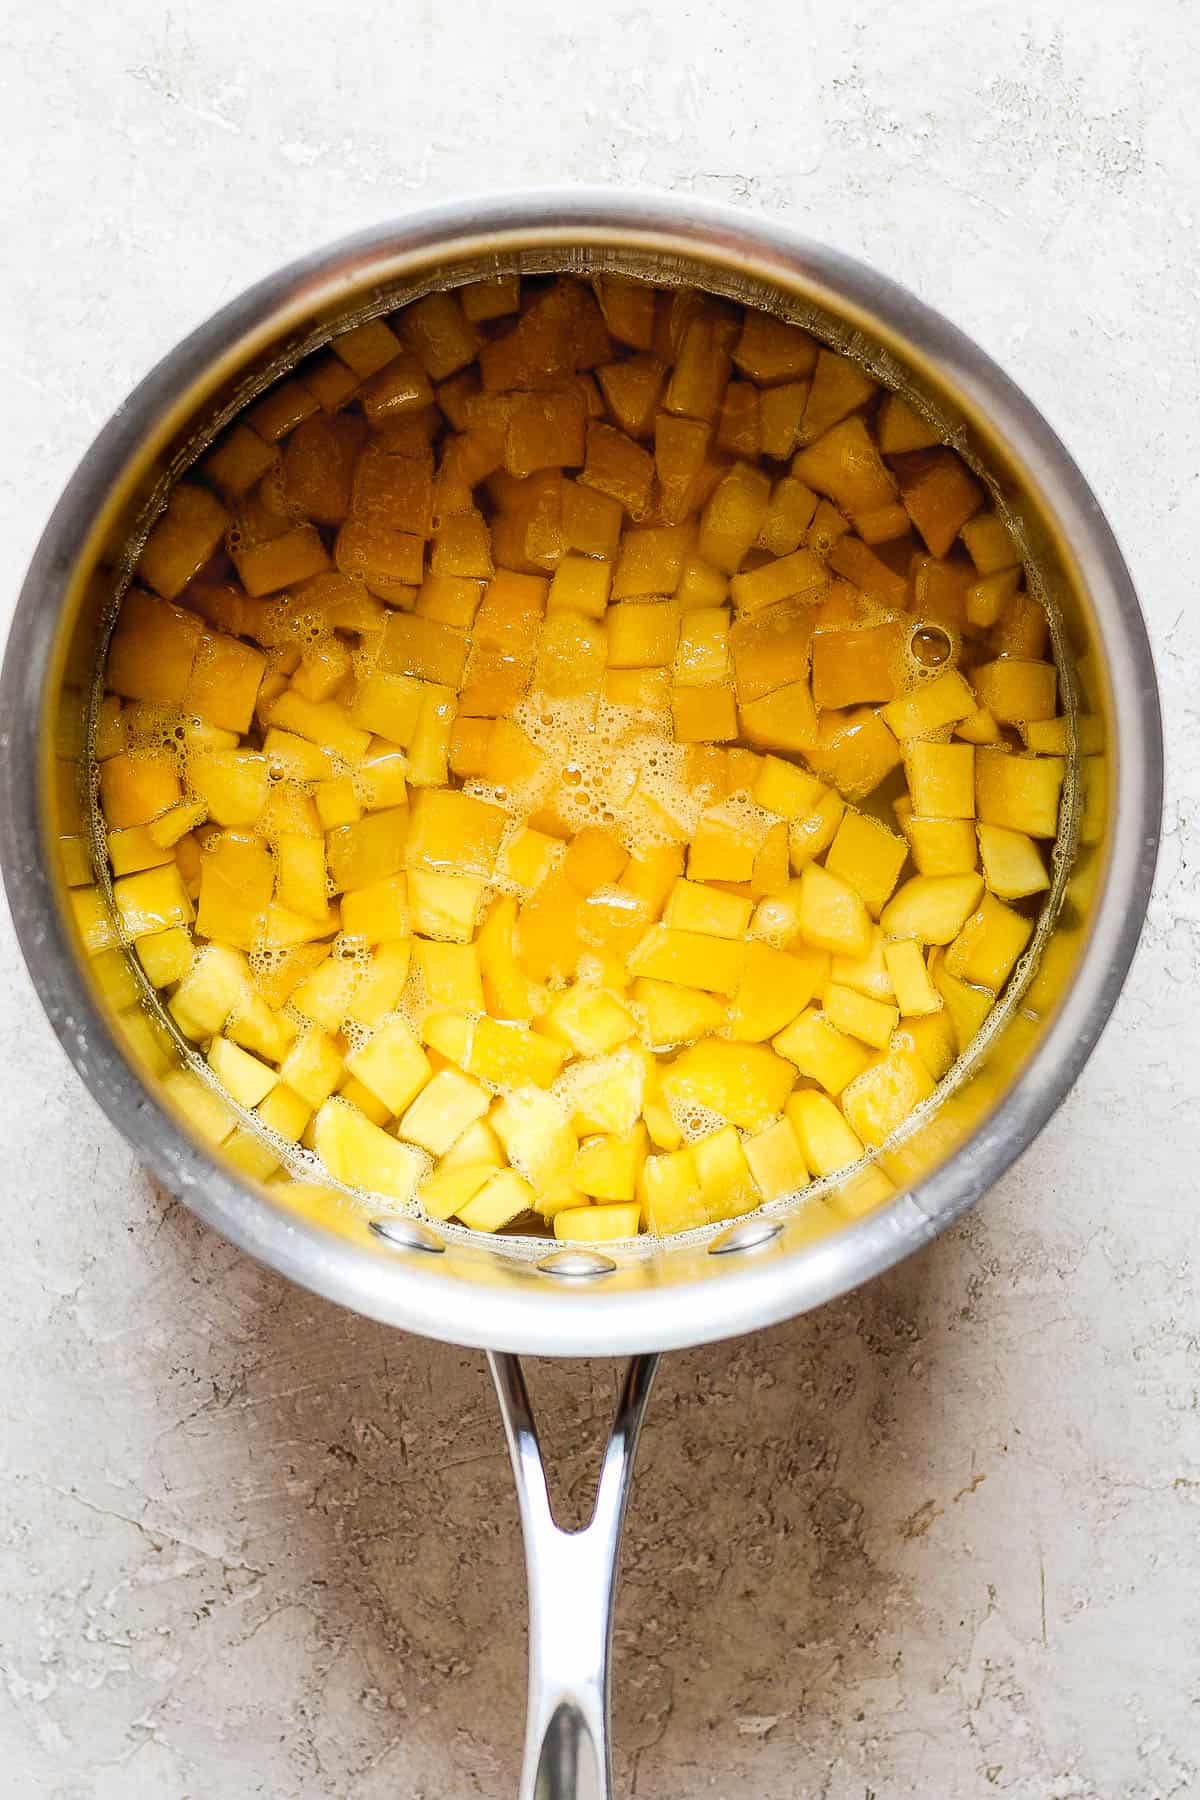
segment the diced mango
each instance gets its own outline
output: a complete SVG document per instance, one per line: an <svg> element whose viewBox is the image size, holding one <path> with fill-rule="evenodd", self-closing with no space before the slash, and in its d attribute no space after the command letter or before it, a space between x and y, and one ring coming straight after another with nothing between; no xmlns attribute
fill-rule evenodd
<svg viewBox="0 0 1200 1800"><path fill-rule="evenodd" d="M871 815L847 808L826 856L825 870L845 882L861 896L870 914L878 917L896 885L908 854L904 840Z"/></svg>
<svg viewBox="0 0 1200 1800"><path fill-rule="evenodd" d="M663 1088L668 1098L681 1107L701 1106L735 1125L757 1130L780 1112L796 1077L789 1063L761 1044L737 1044L711 1037L684 1049L662 1075Z"/></svg>
<svg viewBox="0 0 1200 1800"><path fill-rule="evenodd" d="M878 1049L886 1048L898 1022L899 1012L896 1006L868 996L849 987L831 981L824 990L824 1012L829 1022L840 1031Z"/></svg>
<svg viewBox="0 0 1200 1800"><path fill-rule="evenodd" d="M802 951L797 954L754 940L746 944L742 973L729 1018L729 1034L734 1041L759 1042L775 1037L811 1002L824 975L825 959L820 952Z"/></svg>
<svg viewBox="0 0 1200 1800"><path fill-rule="evenodd" d="M923 1061L913 1052L896 1050L882 1057L847 1087L840 1099L846 1122L866 1146L877 1149L934 1091L935 1083Z"/></svg>
<svg viewBox="0 0 1200 1800"><path fill-rule="evenodd" d="M951 975L998 993L1027 945L1033 930L1032 922L985 891L976 911L967 919L958 935L947 948L944 963L945 970Z"/></svg>
<svg viewBox="0 0 1200 1800"><path fill-rule="evenodd" d="M976 874L941 876L915 875L903 885L884 909L880 921L884 931L890 937L914 937L927 944L944 945L952 941L977 906L983 891L983 879Z"/></svg>
<svg viewBox="0 0 1200 1800"><path fill-rule="evenodd" d="M812 1090L802 1090L793 1095L787 1105L787 1116L796 1133L805 1161L817 1178L833 1176L858 1160L863 1152L863 1143L828 1096Z"/></svg>
<svg viewBox="0 0 1200 1800"><path fill-rule="evenodd" d="M392 1114L400 1114L407 1108L431 1076L433 1068L409 1025L401 1019L394 1019L380 1027L375 1034L346 1058L346 1068L384 1103Z"/></svg>
<svg viewBox="0 0 1200 1800"><path fill-rule="evenodd" d="M941 1001L931 982L918 940L911 938L884 942L883 954L901 1016L907 1018L926 1015L938 1011Z"/></svg>
<svg viewBox="0 0 1200 1800"><path fill-rule="evenodd" d="M425 1164L422 1155L410 1145L401 1143L370 1121L344 1099L334 1097L326 1100L320 1107L313 1122L313 1142L317 1154L334 1179L350 1187L406 1203L414 1197Z"/></svg>
<svg viewBox="0 0 1200 1800"><path fill-rule="evenodd" d="M800 876L799 903L799 934L814 948L852 957L865 955L870 947L872 936L870 915L862 898L848 883L815 863L808 863Z"/></svg>
<svg viewBox="0 0 1200 1800"><path fill-rule="evenodd" d="M795 1065L801 1075L816 1081L830 1093L836 1095L867 1066L870 1060L869 1052L854 1038L841 1032L826 1016L815 1008L807 1008L774 1040L775 1051Z"/></svg>
<svg viewBox="0 0 1200 1800"><path fill-rule="evenodd" d="M666 1154L647 1157L639 1176L638 1195L642 1223L647 1231L663 1235L697 1227L707 1222L707 1211L700 1189L698 1169L691 1148L682 1148Z"/></svg>
<svg viewBox="0 0 1200 1800"><path fill-rule="evenodd" d="M1035 838L1053 838L1057 832L1060 794L1066 771L1065 759L1053 756L1030 756L999 749L983 748L976 751L976 810L981 823L1024 833Z"/></svg>
<svg viewBox="0 0 1200 1800"><path fill-rule="evenodd" d="M1003 899L1019 899L1049 889L1050 878L1037 845L1028 834L1000 826L980 823L977 828L980 855L985 883L988 889Z"/></svg>

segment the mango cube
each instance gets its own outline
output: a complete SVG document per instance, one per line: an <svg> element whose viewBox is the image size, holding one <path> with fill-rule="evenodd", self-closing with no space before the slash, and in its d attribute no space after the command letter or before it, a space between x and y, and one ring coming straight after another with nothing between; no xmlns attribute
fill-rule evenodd
<svg viewBox="0 0 1200 1800"><path fill-rule="evenodd" d="M334 1179L349 1187L406 1203L414 1197L425 1163L420 1153L409 1145L399 1142L344 1100L336 1097L327 1099L320 1107L313 1122L313 1145L319 1157Z"/></svg>
<svg viewBox="0 0 1200 1800"><path fill-rule="evenodd" d="M489 1093L454 1067L437 1071L400 1117L397 1133L400 1137L419 1146L435 1156L442 1156L459 1139L467 1128L486 1113L491 1103Z"/></svg>
<svg viewBox="0 0 1200 1800"><path fill-rule="evenodd" d="M694 1228L707 1223L707 1209L700 1191L699 1174L691 1148L682 1148L666 1154L647 1157L639 1176L638 1195L642 1222L647 1231L661 1235Z"/></svg>
<svg viewBox="0 0 1200 1800"><path fill-rule="evenodd" d="M826 857L825 870L845 882L861 896L870 914L877 918L893 892L907 857L907 846L903 840L872 816L848 808L843 815Z"/></svg>
<svg viewBox="0 0 1200 1800"><path fill-rule="evenodd" d="M774 1047L777 1052L795 1065L801 1075L817 1082L830 1093L836 1095L868 1065L871 1056L862 1043L842 1032L820 1011L811 1007L803 1012L775 1038Z"/></svg>
<svg viewBox="0 0 1200 1800"><path fill-rule="evenodd" d="M973 873L947 876L914 876L902 886L882 912L881 924L887 936L916 938L927 944L946 945L953 940L978 904L983 891L982 878Z"/></svg>
<svg viewBox="0 0 1200 1800"><path fill-rule="evenodd" d="M922 1060L913 1052L897 1050L881 1058L853 1082L842 1094L841 1105L848 1124L867 1147L877 1148L934 1092L935 1082Z"/></svg>
<svg viewBox="0 0 1200 1800"><path fill-rule="evenodd" d="M860 1159L863 1152L863 1143L828 1096L812 1090L805 1090L795 1094L788 1103L787 1116L796 1134L805 1161L817 1178L833 1176Z"/></svg>
<svg viewBox="0 0 1200 1800"><path fill-rule="evenodd" d="M967 919L958 935L947 948L944 963L947 972L976 986L985 987L996 993L1000 991L1032 935L1033 923L986 891L976 911Z"/></svg>
<svg viewBox="0 0 1200 1800"><path fill-rule="evenodd" d="M871 919L863 899L848 883L815 863L808 863L800 876L799 901L799 934L814 948L852 957L864 956L870 947L872 936Z"/></svg>
<svg viewBox="0 0 1200 1800"><path fill-rule="evenodd" d="M1022 832L995 825L980 823L977 828L980 857L985 883L988 889L1002 899L1019 899L1049 889L1050 878L1037 845L1031 837Z"/></svg>
<svg viewBox="0 0 1200 1800"><path fill-rule="evenodd" d="M1054 838L1057 832L1060 794L1066 771L1065 759L1054 756L1030 756L999 749L983 748L976 751L976 809L980 823L1001 827L1037 838Z"/></svg>
<svg viewBox="0 0 1200 1800"><path fill-rule="evenodd" d="M666 1097L682 1107L701 1106L735 1125L756 1130L778 1114L795 1081L794 1071L788 1062L761 1044L737 1044L711 1037L684 1049L661 1077Z"/></svg>

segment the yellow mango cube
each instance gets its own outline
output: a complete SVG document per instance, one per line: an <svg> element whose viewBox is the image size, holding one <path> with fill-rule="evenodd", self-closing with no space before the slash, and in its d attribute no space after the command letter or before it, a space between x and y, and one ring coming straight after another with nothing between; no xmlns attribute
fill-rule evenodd
<svg viewBox="0 0 1200 1800"><path fill-rule="evenodd" d="M407 881L405 875L393 875L346 893L341 903L341 923L345 937L361 939L371 946L407 939L410 933Z"/></svg>
<svg viewBox="0 0 1200 1800"><path fill-rule="evenodd" d="M940 1008L941 1001L930 979L918 940L910 938L885 942L882 951L901 1017L908 1018L934 1013Z"/></svg>
<svg viewBox="0 0 1200 1800"><path fill-rule="evenodd" d="M422 683L411 675L377 668L358 684L348 710L348 717L353 725L369 733L378 735L402 747L409 745L417 729L423 693Z"/></svg>
<svg viewBox="0 0 1200 1800"><path fill-rule="evenodd" d="M642 1223L648 1232L664 1235L701 1226L707 1222L707 1210L700 1190L699 1175L691 1148L682 1148L663 1155L647 1156L638 1179L638 1197Z"/></svg>
<svg viewBox="0 0 1200 1800"><path fill-rule="evenodd" d="M662 1075L663 1092L680 1107L701 1106L734 1125L757 1130L780 1112L796 1078L791 1064L761 1044L734 1043L711 1037L684 1049Z"/></svg>
<svg viewBox="0 0 1200 1800"><path fill-rule="evenodd" d="M938 1011L921 1016L905 1019L893 1040L893 1047L911 1049L925 1065L935 1082L940 1081L950 1069L959 1053L955 1028L948 1006L941 1004Z"/></svg>
<svg viewBox="0 0 1200 1800"><path fill-rule="evenodd" d="M138 939L136 948L138 958L152 987L163 988L182 980L191 966L195 955L195 948L187 930L181 926L173 926L162 932L149 934Z"/></svg>
<svg viewBox="0 0 1200 1800"><path fill-rule="evenodd" d="M946 945L954 939L978 904L983 891L982 877L975 873L946 876L914 876L904 884L885 908L881 916L881 924L888 937L914 937L927 944Z"/></svg>
<svg viewBox="0 0 1200 1800"><path fill-rule="evenodd" d="M914 688L883 707L881 716L894 736L902 741L930 736L971 716L978 708L978 703L969 684L957 670L949 669L942 674Z"/></svg>
<svg viewBox="0 0 1200 1800"><path fill-rule="evenodd" d="M167 507L150 532L138 561L138 576L166 600L172 600L191 581L220 545L229 522L228 512L214 495L196 483L180 482L172 491Z"/></svg>
<svg viewBox="0 0 1200 1800"><path fill-rule="evenodd" d="M554 1231L557 1239L566 1241L596 1243L611 1242L637 1235L639 1229L641 1210L638 1204L599 1204L565 1209L554 1216Z"/></svg>
<svg viewBox="0 0 1200 1800"><path fill-rule="evenodd" d="M957 1053L961 1055L975 1038L991 1010L995 997L992 992L972 986L950 973L943 965L933 971L933 982L944 1003L944 1011L953 1029Z"/></svg>
<svg viewBox="0 0 1200 1800"><path fill-rule="evenodd" d="M882 1057L852 1083L842 1094L841 1104L846 1121L862 1142L870 1148L878 1148L934 1091L935 1083L923 1061L913 1052L898 1050Z"/></svg>
<svg viewBox="0 0 1200 1800"><path fill-rule="evenodd" d="M413 1198L425 1166L422 1155L410 1145L401 1143L343 1099L338 1097L327 1099L317 1111L312 1128L314 1149L333 1178L348 1187L407 1203Z"/></svg>
<svg viewBox="0 0 1200 1800"><path fill-rule="evenodd" d="M899 1011L897 1007L831 981L824 991L824 1010L827 1021L840 1031L878 1049L886 1048L899 1020Z"/></svg>
<svg viewBox="0 0 1200 1800"><path fill-rule="evenodd" d="M304 1032L289 1050L280 1067L280 1080L316 1109L335 1091L343 1076L343 1061L337 1046L325 1032L314 1025Z"/></svg>
<svg viewBox="0 0 1200 1800"><path fill-rule="evenodd" d="M289 688L274 700L269 710L269 723L309 741L322 749L333 753L352 765L360 763L370 747L371 733L353 724L341 704L335 700L312 701Z"/></svg>
<svg viewBox="0 0 1200 1800"><path fill-rule="evenodd" d="M663 915L665 925L681 931L705 933L720 938L740 939L746 934L754 904L741 896L691 880L678 880L672 890Z"/></svg>
<svg viewBox="0 0 1200 1800"><path fill-rule="evenodd" d="M462 1223L475 1230L496 1231L511 1223L524 1212L536 1209L536 1195L528 1183L511 1170L502 1170L491 1174L487 1182L470 1201L459 1209L458 1217Z"/></svg>
<svg viewBox="0 0 1200 1800"><path fill-rule="evenodd" d="M381 944L374 952L353 995L347 1014L348 1018L363 1026L373 1027L396 1008L408 976L411 950L408 938Z"/></svg>
<svg viewBox="0 0 1200 1800"><path fill-rule="evenodd" d="M225 1037L215 1036L209 1047L207 1061L217 1079L237 1103L249 1109L257 1107L276 1085L279 1079L276 1071Z"/></svg>
<svg viewBox="0 0 1200 1800"><path fill-rule="evenodd" d="M353 779L347 776L318 782L314 790L313 797L320 825L328 833L342 826L356 824L362 817L364 809L356 791Z"/></svg>
<svg viewBox="0 0 1200 1800"><path fill-rule="evenodd" d="M485 1008L479 949L475 944L437 942L418 938L413 945L417 969L421 974L426 996L432 1006L470 1013L482 1012Z"/></svg>
<svg viewBox="0 0 1200 1800"><path fill-rule="evenodd" d="M778 1034L808 1006L823 978L826 960L820 953L806 952L795 954L759 941L746 944L742 975L728 1020L731 1039L743 1042L761 1042Z"/></svg>
<svg viewBox="0 0 1200 1800"><path fill-rule="evenodd" d="M549 1189L566 1176L572 1165L578 1145L566 1108L560 1100L534 1087L521 1092L509 1094L494 1110L489 1121L504 1149L510 1163L537 1191Z"/></svg>
<svg viewBox="0 0 1200 1800"><path fill-rule="evenodd" d="M831 845L845 812L845 801L832 789L825 789L808 813L792 819L789 826L789 859L793 870L802 874L804 867Z"/></svg>
<svg viewBox="0 0 1200 1800"><path fill-rule="evenodd" d="M412 930L421 935L462 944L469 943L474 935L484 890L484 881L473 877L453 875L421 869L410 869L408 883Z"/></svg>
<svg viewBox="0 0 1200 1800"><path fill-rule="evenodd" d="M260 993L247 991L239 1000L225 1023L225 1035L241 1046L272 1062L280 1063L298 1034L298 1027L290 1016L272 1009Z"/></svg>
<svg viewBox="0 0 1200 1800"><path fill-rule="evenodd" d="M306 1100L279 1080L256 1109L256 1115L263 1126L286 1143L297 1143L307 1128L312 1116L312 1109Z"/></svg>
<svg viewBox="0 0 1200 1800"><path fill-rule="evenodd" d="M974 822L972 818L927 818L898 812L898 818L908 843L918 874L932 876L967 874L976 869L977 861Z"/></svg>
<svg viewBox="0 0 1200 1800"><path fill-rule="evenodd" d="M402 1113L429 1080L433 1072L429 1060L409 1025L402 1019L394 1019L379 1027L374 1035L346 1058L346 1068L373 1093L394 1114Z"/></svg>
<svg viewBox="0 0 1200 1800"><path fill-rule="evenodd" d="M722 685L674 688L671 695L673 734L678 743L704 743L729 742L738 736L738 714L732 690Z"/></svg>
<svg viewBox="0 0 1200 1800"><path fill-rule="evenodd" d="M203 634L202 622L193 614L134 587L127 592L109 648L106 676L110 691L128 698L165 705L182 705L190 684L194 662Z"/></svg>
<svg viewBox="0 0 1200 1800"><path fill-rule="evenodd" d="M468 1072L496 1089L509 1090L525 1086L549 1087L557 1076L567 1053L563 1046L528 1029L524 1024L485 1016L477 1022L469 1054Z"/></svg>
<svg viewBox="0 0 1200 1800"><path fill-rule="evenodd" d="M189 1070L172 1069L162 1075L160 1083L161 1090L194 1131L206 1142L216 1145L224 1143L236 1129L237 1117L229 1103L214 1088Z"/></svg>
<svg viewBox="0 0 1200 1800"><path fill-rule="evenodd" d="M175 1021L186 1036L198 1041L221 1031L244 995L252 991L252 979L246 958L237 951L219 944L210 944L200 951L183 977L169 1008Z"/></svg>
<svg viewBox="0 0 1200 1800"><path fill-rule="evenodd" d="M405 806L371 813L354 823L337 827L327 832L325 841L328 875L335 891L343 892L366 888L401 873L404 869L409 813Z"/></svg>
<svg viewBox="0 0 1200 1800"><path fill-rule="evenodd" d="M638 1180L646 1154L646 1128L640 1121L628 1136L598 1135L581 1144L573 1157L568 1173L571 1185L595 1200L606 1202L632 1202L636 1196Z"/></svg>
<svg viewBox="0 0 1200 1800"><path fill-rule="evenodd" d="M636 976L720 994L732 994L740 984L745 958L745 947L742 943L694 932L677 930L665 925L656 925L643 939L630 958L630 968Z"/></svg>
<svg viewBox="0 0 1200 1800"><path fill-rule="evenodd" d="M802 437L805 442L812 442L819 438L832 426L862 405L876 393L877 384L864 368L849 358L821 347L818 351L802 426Z"/></svg>
<svg viewBox="0 0 1200 1800"><path fill-rule="evenodd" d="M177 762L167 753L139 751L114 754L100 765L99 797L104 816L111 830L120 830L146 824L179 802L181 793ZM74 765L64 764L60 766L73 769Z"/></svg>
<svg viewBox="0 0 1200 1800"><path fill-rule="evenodd" d="M755 805L789 820L808 815L824 793L823 784L806 769L773 755L767 755L761 761L751 791Z"/></svg>
<svg viewBox="0 0 1200 1800"><path fill-rule="evenodd" d="M444 1068L435 1074L402 1114L397 1129L399 1137L417 1145L435 1156L442 1156L474 1122L482 1118L491 1104L491 1096L481 1087L456 1068Z"/></svg>
<svg viewBox="0 0 1200 1800"><path fill-rule="evenodd" d="M109 860L114 876L120 876L158 867L174 862L172 849L159 847L148 826L141 825L108 834L107 843ZM81 879L71 885L84 885L92 876L86 853L80 869Z"/></svg>
<svg viewBox="0 0 1200 1800"><path fill-rule="evenodd" d="M976 911L967 919L958 935L947 948L944 963L946 972L973 985L987 988L996 994L1000 991L1032 935L1033 923L986 891Z"/></svg>
<svg viewBox="0 0 1200 1800"><path fill-rule="evenodd" d="M341 1030L363 971L356 961L332 954L310 972L294 989L290 1004L294 1011L328 1033L335 1034Z"/></svg>
<svg viewBox="0 0 1200 1800"><path fill-rule="evenodd" d="M581 1056L593 1057L606 1055L628 1040L634 1033L634 1020L625 1004L609 991L576 983L553 1001L542 1022L542 1029Z"/></svg>
<svg viewBox="0 0 1200 1800"><path fill-rule="evenodd" d="M776 1037L773 1048L795 1066L801 1075L817 1082L830 1093L836 1095L867 1066L870 1060L869 1052L855 1039L843 1033L822 1013L812 1006L803 1012Z"/></svg>
<svg viewBox="0 0 1200 1800"><path fill-rule="evenodd" d="M731 1125L694 1142L691 1146L708 1222L714 1222L735 1217L753 1209L759 1203L759 1195L737 1130Z"/></svg>
<svg viewBox="0 0 1200 1800"><path fill-rule="evenodd" d="M906 776L914 815L932 818L974 819L975 810L975 748L969 743L943 743L918 740L908 744L904 757Z"/></svg>
<svg viewBox="0 0 1200 1800"><path fill-rule="evenodd" d="M799 906L800 935L814 948L849 957L865 956L870 948L872 937L871 919L862 897L843 879L814 863L808 863L800 875Z"/></svg>
<svg viewBox="0 0 1200 1800"><path fill-rule="evenodd" d="M876 432L879 448L885 456L934 446L941 440L938 430L921 418L899 394L888 392L882 397L876 423Z"/></svg>
<svg viewBox="0 0 1200 1800"><path fill-rule="evenodd" d="M829 849L825 864L826 872L839 878L859 893L872 917L878 917L894 890L907 857L905 841L872 816L847 807Z"/></svg>
<svg viewBox="0 0 1200 1800"><path fill-rule="evenodd" d="M641 1022L643 1040L650 1048L663 1049L690 1042L718 1031L727 1024L728 1010L724 1001L702 990L652 978L640 977L634 983L631 996Z"/></svg>
<svg viewBox="0 0 1200 1800"><path fill-rule="evenodd" d="M244 950L254 949L263 932L264 916L270 903L274 882L274 864L266 844L249 832L224 831L210 841L203 852L196 922L199 935Z"/></svg>
<svg viewBox="0 0 1200 1800"><path fill-rule="evenodd" d="M173 863L124 876L113 882L113 899L123 934L130 941L162 932L173 926L187 926L193 921L194 910L177 865Z"/></svg>
<svg viewBox="0 0 1200 1800"><path fill-rule="evenodd" d="M976 810L981 823L1020 832L1035 838L1055 838L1058 826L1059 799L1067 765L1062 757L1024 755L1001 749L982 748L976 752Z"/></svg>
<svg viewBox="0 0 1200 1800"><path fill-rule="evenodd" d="M323 917L328 907L327 876L324 840L295 833L282 833L276 841L276 895L281 904L295 911L317 918Z"/></svg>
<svg viewBox="0 0 1200 1800"><path fill-rule="evenodd" d="M817 1178L832 1176L860 1159L863 1152L862 1142L830 1098L814 1090L803 1090L793 1095L787 1104L787 1116L797 1136L805 1162Z"/></svg>
<svg viewBox="0 0 1200 1800"><path fill-rule="evenodd" d="M656 602L625 602L610 606L606 615L608 665L612 668L645 668L669 666L674 659L679 631L679 608L674 601Z"/></svg>
<svg viewBox="0 0 1200 1800"><path fill-rule="evenodd" d="M746 462L736 462L722 477L701 512L697 551L703 560L730 575L735 575L747 553L755 543L767 515L771 492L770 477Z"/></svg>
<svg viewBox="0 0 1200 1800"><path fill-rule="evenodd" d="M492 874L506 823L505 809L457 790L430 787L414 794L406 843L406 861L409 869L450 870L487 877Z"/></svg>
<svg viewBox="0 0 1200 1800"><path fill-rule="evenodd" d="M562 856L561 841L529 826L522 826L503 847L497 862L497 874L527 893L536 889L556 865Z"/></svg>
<svg viewBox="0 0 1200 1800"><path fill-rule="evenodd" d="M1057 671L1053 663L1025 659L1015 656L1005 656L975 669L972 679L979 702L1001 723L1022 723L1054 719L1057 699Z"/></svg>
<svg viewBox="0 0 1200 1800"><path fill-rule="evenodd" d="M810 1179L808 1167L795 1130L789 1118L785 1114L759 1132L746 1136L742 1141L742 1149L760 1198L766 1200L793 1193L808 1185Z"/></svg>
<svg viewBox="0 0 1200 1800"><path fill-rule="evenodd" d="M1025 833L999 826L980 823L977 828L980 857L986 887L1001 899L1018 899L1044 891L1050 887L1050 878L1040 851L1032 838Z"/></svg>

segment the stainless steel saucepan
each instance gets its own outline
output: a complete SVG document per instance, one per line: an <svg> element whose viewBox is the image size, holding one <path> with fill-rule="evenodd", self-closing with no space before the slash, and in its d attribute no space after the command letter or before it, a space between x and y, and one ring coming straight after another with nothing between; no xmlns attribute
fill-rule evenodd
<svg viewBox="0 0 1200 1800"><path fill-rule="evenodd" d="M561 191L435 208L334 245L291 265L233 302L171 352L124 403L83 460L45 530L20 597L0 684L0 850L16 930L45 1009L83 1080L156 1176L205 1220L259 1259L324 1296L397 1327L489 1351L517 1480L528 1567L531 1624L528 1729L522 1796L564 1800L610 1793L607 1715L609 1636L616 1556L636 1439L658 1352L764 1327L850 1290L930 1240L968 1208L1028 1145L1070 1088L1108 1019L1135 948L1149 894L1158 839L1162 774L1160 714L1145 629L1123 560L1093 494L1051 428L997 367L950 323L876 272L773 223L675 198ZM237 1173L172 1110L156 1079L183 1053L114 935L84 780L88 710L107 630L139 543L173 480L244 403L333 333L433 290L491 274L614 271L700 286L793 319L870 367L923 411L985 478L1027 553L1051 615L1064 693L1098 722L1104 744L1073 755L1062 852L1028 976L997 1010L987 1039L949 1075L940 1107L879 1155L875 1170L771 1205L731 1226L597 1252L507 1236L492 1240L403 1216L299 1208ZM518 1355L631 1355L590 1527L572 1536L555 1527Z"/></svg>

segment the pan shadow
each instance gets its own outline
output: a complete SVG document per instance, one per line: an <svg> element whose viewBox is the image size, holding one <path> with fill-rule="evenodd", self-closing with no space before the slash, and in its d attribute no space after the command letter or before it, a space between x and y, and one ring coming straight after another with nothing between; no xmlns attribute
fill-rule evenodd
<svg viewBox="0 0 1200 1800"><path fill-rule="evenodd" d="M221 1546L224 1591L194 1613L187 1698L165 1702L152 1723L205 1794L404 1796L413 1800L505 1800L516 1791L524 1704L525 1594L515 1500L492 1387L481 1355L403 1335L317 1299L243 1258L146 1179L173 1281L195 1286L195 1307L182 1306L169 1383L181 1415L159 1440L163 1489L181 1536L202 1531ZM873 1697L893 1684L906 1654L922 1662L933 1626L917 1601L937 1544L926 1534L974 1473L938 1448L959 1333L969 1333L987 1251L979 1221L967 1221L905 1264L843 1300L757 1335L664 1358L648 1414L626 1532L615 1633L615 1763L618 1794L690 1800L701 1790L748 1796L824 1793L824 1774L867 1733ZM526 1365L559 1516L569 1526L586 1516L621 1368L599 1360Z"/></svg>

